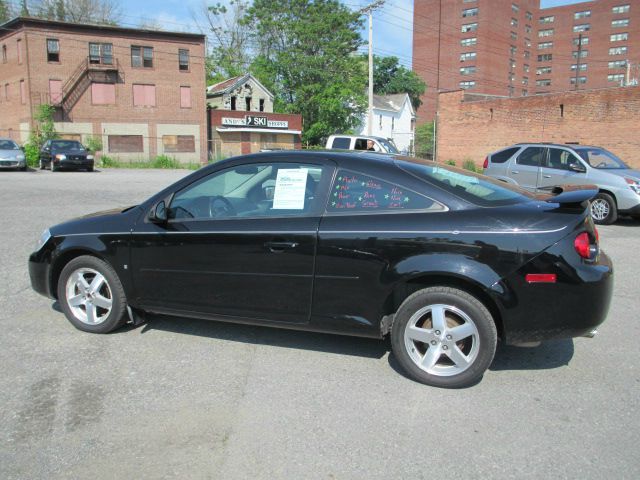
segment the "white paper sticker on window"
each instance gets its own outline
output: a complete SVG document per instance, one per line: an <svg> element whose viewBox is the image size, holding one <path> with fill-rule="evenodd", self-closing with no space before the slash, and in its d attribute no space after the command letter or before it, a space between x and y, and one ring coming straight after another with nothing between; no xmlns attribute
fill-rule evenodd
<svg viewBox="0 0 640 480"><path fill-rule="evenodd" d="M300 210L304 209L305 195L308 169L279 169L277 175L272 209L296 209Z"/></svg>

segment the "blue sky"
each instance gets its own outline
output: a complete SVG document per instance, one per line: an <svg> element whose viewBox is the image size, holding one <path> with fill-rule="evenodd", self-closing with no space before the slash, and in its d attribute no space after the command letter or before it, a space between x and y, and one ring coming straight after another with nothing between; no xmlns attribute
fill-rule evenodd
<svg viewBox="0 0 640 480"><path fill-rule="evenodd" d="M156 0L152 3L146 0L128 0L122 2L124 15L122 22L127 26L136 27L145 21L158 23L165 30L186 31L198 31L198 27L193 17L202 17L199 13L208 4L214 4L221 0ZM383 8L374 14L374 53L385 56L393 55L399 58L401 64L410 67L412 54L412 38L413 0L387 0ZM580 3L587 0L542 0L540 5L544 8L562 5ZM344 4L353 10L369 4L372 0L343 0ZM364 39L368 35L366 27L363 31ZM365 46L362 51L367 51Z"/></svg>

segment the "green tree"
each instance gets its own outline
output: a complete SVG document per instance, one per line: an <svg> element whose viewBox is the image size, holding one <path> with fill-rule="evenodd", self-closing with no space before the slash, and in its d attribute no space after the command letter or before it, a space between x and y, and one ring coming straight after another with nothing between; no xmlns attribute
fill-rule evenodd
<svg viewBox="0 0 640 480"><path fill-rule="evenodd" d="M22 0L21 3L21 5L20 16L25 17L31 16L30 15L29 9L28 7L27 0Z"/></svg>
<svg viewBox="0 0 640 480"><path fill-rule="evenodd" d="M4 0L0 0L0 24L4 23L11 19L11 12L9 8L9 5Z"/></svg>
<svg viewBox="0 0 640 480"><path fill-rule="evenodd" d="M420 98L426 89L426 84L416 73L399 64L399 58L392 56L384 57L374 56L374 92L378 95L404 93L408 93L415 111L419 108L422 103Z"/></svg>
<svg viewBox="0 0 640 480"><path fill-rule="evenodd" d="M34 127L31 132L28 140L25 146L25 152L27 159L29 165L34 167L38 164L39 152L45 142L51 139L57 138L57 133L55 129L53 117L56 108L48 104L41 104L36 109L34 116Z"/></svg>
<svg viewBox="0 0 640 480"><path fill-rule="evenodd" d="M434 143L434 122L428 122L417 126L415 132L415 147L416 157L433 159Z"/></svg>
<svg viewBox="0 0 640 480"><path fill-rule="evenodd" d="M337 0L254 0L253 6L248 10L245 20L253 32L253 46L257 54L251 66L252 72L274 93L276 110L291 113L301 113L304 121L303 142L309 145L319 144L324 137L336 132L345 132L357 126L366 104L366 71L359 59L354 53L362 43L359 33L362 24L359 13L353 12Z"/></svg>

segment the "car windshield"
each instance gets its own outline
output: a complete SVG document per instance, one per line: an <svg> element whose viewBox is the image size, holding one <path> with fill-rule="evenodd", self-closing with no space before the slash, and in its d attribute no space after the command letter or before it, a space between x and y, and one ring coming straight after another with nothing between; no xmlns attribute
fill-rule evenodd
<svg viewBox="0 0 640 480"><path fill-rule="evenodd" d="M83 151L85 150L81 143L77 141L65 140L57 140L52 142L52 148L57 150L78 151Z"/></svg>
<svg viewBox="0 0 640 480"><path fill-rule="evenodd" d="M0 140L0 150L19 150L20 148L16 143L10 140Z"/></svg>
<svg viewBox="0 0 640 480"><path fill-rule="evenodd" d="M577 148L576 151L584 160L588 162L590 166L599 169L627 169L629 168L624 162L611 152L601 148L593 148Z"/></svg>
<svg viewBox="0 0 640 480"><path fill-rule="evenodd" d="M514 204L536 199L533 195L517 187L469 171L431 162L423 164L415 163L415 160L396 163L400 168L415 176L476 205L489 207Z"/></svg>
<svg viewBox="0 0 640 480"><path fill-rule="evenodd" d="M396 154L400 152L398 150L396 147L393 143L394 142L385 139L379 138L378 141L387 151L388 153L392 153Z"/></svg>

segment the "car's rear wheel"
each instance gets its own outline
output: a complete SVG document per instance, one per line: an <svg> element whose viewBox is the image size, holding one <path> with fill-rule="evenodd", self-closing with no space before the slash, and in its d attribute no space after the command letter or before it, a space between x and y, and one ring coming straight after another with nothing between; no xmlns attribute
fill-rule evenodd
<svg viewBox="0 0 640 480"><path fill-rule="evenodd" d="M470 386L478 382L494 358L497 340L496 326L491 315L483 303L465 291L449 287L430 287L414 293L405 300L396 313L391 334L392 349L398 361L410 377L424 384L448 388L460 388Z"/></svg>
<svg viewBox="0 0 640 480"><path fill-rule="evenodd" d="M591 201L591 214L593 219L596 224L607 225L614 223L617 219L617 207L615 201L611 195L601 192Z"/></svg>
<svg viewBox="0 0 640 480"><path fill-rule="evenodd" d="M81 256L72 260L63 268L58 283L57 292L60 305L68 320L77 328L84 331L95 333L106 333L116 329L126 322L126 299L123 287L116 273L110 265L96 257L88 256Z"/></svg>

